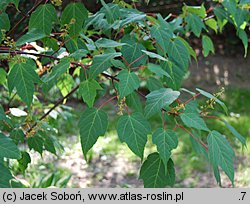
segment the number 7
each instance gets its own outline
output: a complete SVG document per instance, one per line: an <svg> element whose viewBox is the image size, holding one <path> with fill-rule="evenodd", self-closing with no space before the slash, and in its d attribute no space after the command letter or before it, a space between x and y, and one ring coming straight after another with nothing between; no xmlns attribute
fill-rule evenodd
<svg viewBox="0 0 250 204"><path fill-rule="evenodd" d="M242 196L242 199L240 200L244 200L244 198L246 194L246 192L241 192Z"/></svg>

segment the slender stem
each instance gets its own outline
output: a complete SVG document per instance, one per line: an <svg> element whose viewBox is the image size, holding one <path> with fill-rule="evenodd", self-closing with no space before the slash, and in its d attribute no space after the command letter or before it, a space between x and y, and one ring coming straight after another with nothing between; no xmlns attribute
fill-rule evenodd
<svg viewBox="0 0 250 204"><path fill-rule="evenodd" d="M124 61L127 66L129 66L129 64L126 59L122 56L121 57L123 61Z"/></svg>
<svg viewBox="0 0 250 204"><path fill-rule="evenodd" d="M148 67L146 66L139 66L131 68L131 70L140 69L144 69Z"/></svg>
<svg viewBox="0 0 250 204"><path fill-rule="evenodd" d="M113 97L104 102L98 109L100 110L102 108L111 101L115 99L116 97L117 99L117 96L113 96Z"/></svg>
<svg viewBox="0 0 250 204"><path fill-rule="evenodd" d="M8 108L9 108L12 102L17 94L18 93L14 93L12 97L10 99L8 103Z"/></svg>
<svg viewBox="0 0 250 204"><path fill-rule="evenodd" d="M208 147L201 141L192 134L189 130L184 127L180 125L177 126L182 129L186 132L192 137L200 144L207 150L205 151L208 151Z"/></svg>
<svg viewBox="0 0 250 204"><path fill-rule="evenodd" d="M117 96L119 95L118 91L115 86L114 81L114 79L110 79L112 80L112 85L116 93L116 97Z"/></svg>
<svg viewBox="0 0 250 204"><path fill-rule="evenodd" d="M146 98L146 96L142 93L137 90L135 91L144 98Z"/></svg>
<svg viewBox="0 0 250 204"><path fill-rule="evenodd" d="M187 104L196 98L201 94L199 93L198 93L195 95L187 101L183 104L185 105Z"/></svg>
<svg viewBox="0 0 250 204"><path fill-rule="evenodd" d="M128 115L131 115L131 111L130 113L129 108L125 103L126 112L127 110Z"/></svg>
<svg viewBox="0 0 250 204"><path fill-rule="evenodd" d="M171 13L171 17L176 18L179 16L175 14L173 14Z"/></svg>
<svg viewBox="0 0 250 204"><path fill-rule="evenodd" d="M176 131L177 127L178 129L178 125L177 123L173 129L173 131Z"/></svg>
<svg viewBox="0 0 250 204"><path fill-rule="evenodd" d="M63 41L58 48L58 49L53 52L52 56L54 56L65 44L71 40L72 40L76 37L74 36L75 37L71 37L65 41L63 39Z"/></svg>
<svg viewBox="0 0 250 204"><path fill-rule="evenodd" d="M166 129L167 124L166 123L164 116L165 113L163 109L162 112L162 120L164 129Z"/></svg>
<svg viewBox="0 0 250 204"><path fill-rule="evenodd" d="M111 78L109 79L119 82L119 79L111 75L105 73L101 73L101 75L107 78Z"/></svg>
<svg viewBox="0 0 250 204"><path fill-rule="evenodd" d="M0 53L6 53L16 55L23 55L21 54L27 55L31 55L39 57L43 57L51 59L60 61L61 59L54 56L50 55L35 53L31 53L22 51L17 51L19 50L12 51L8 48L4 47L0 47ZM86 69L89 67L79 62L71 62L71 64L78 66L80 66L85 69Z"/></svg>
<svg viewBox="0 0 250 204"><path fill-rule="evenodd" d="M2 121L8 128L12 128L10 126L6 121L2 120Z"/></svg>
<svg viewBox="0 0 250 204"><path fill-rule="evenodd" d="M39 118L38 121L42 121L45 118L57 107L61 104L63 103L63 101L73 94L73 93L77 91L79 87L79 85L78 85L70 91L67 95L57 101L52 108ZM38 122L35 122L27 131L27 133L30 133L38 124Z"/></svg>
<svg viewBox="0 0 250 204"><path fill-rule="evenodd" d="M204 115L202 117L216 119L220 119L220 118L216 116L212 116Z"/></svg>
<svg viewBox="0 0 250 204"><path fill-rule="evenodd" d="M146 13L147 17L148 16L156 17L158 15L155 13Z"/></svg>
<svg viewBox="0 0 250 204"><path fill-rule="evenodd" d="M178 104L179 105L182 103L180 99L176 99L176 101Z"/></svg>
<svg viewBox="0 0 250 204"><path fill-rule="evenodd" d="M146 55L147 54L144 54L142 55L129 64L128 67L129 67L138 61Z"/></svg>
<svg viewBox="0 0 250 204"><path fill-rule="evenodd" d="M214 7L210 7L206 12L207 14L213 11L214 9Z"/></svg>
<svg viewBox="0 0 250 204"><path fill-rule="evenodd" d="M56 60L60 60L61 59L50 55L36 53L32 53L21 51L17 51L19 50L12 51L8 48L2 47L0 47L0 53L4 53L16 55L23 55L21 54L27 55L31 55L39 57L44 57Z"/></svg>

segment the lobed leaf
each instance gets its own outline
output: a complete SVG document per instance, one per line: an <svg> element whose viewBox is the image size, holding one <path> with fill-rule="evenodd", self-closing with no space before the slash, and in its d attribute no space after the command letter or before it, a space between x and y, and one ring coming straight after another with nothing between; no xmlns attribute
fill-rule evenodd
<svg viewBox="0 0 250 204"><path fill-rule="evenodd" d="M1 162L0 165L0 170L1 174L0 179L0 188L8 188L12 187L10 185L10 181L13 177L9 169L5 167Z"/></svg>
<svg viewBox="0 0 250 204"><path fill-rule="evenodd" d="M57 16L56 11L54 6L50 4L42 4L44 5L40 5L31 15L29 22L29 32L31 32L33 30L38 30L42 33L46 35L48 35L51 33L52 29L52 24L57 21Z"/></svg>
<svg viewBox="0 0 250 204"><path fill-rule="evenodd" d="M79 92L83 99L87 104L89 107L93 107L94 102L96 97L97 91L98 90L102 90L102 88L98 82L95 80L91 79L89 80L88 80L81 82L79 90Z"/></svg>
<svg viewBox="0 0 250 204"><path fill-rule="evenodd" d="M144 150L147 140L147 135L149 134L150 130L150 125L144 117L142 113L134 113L131 115L122 116L118 121L117 128L118 135L121 141L121 142L125 142L131 150L133 152L142 159L143 159Z"/></svg>
<svg viewBox="0 0 250 204"><path fill-rule="evenodd" d="M28 141L28 145L31 150L34 149L34 151L36 151L42 155L44 148L43 149L44 145L44 138L43 138L38 134L37 134L33 135L34 136L28 138L27 143Z"/></svg>
<svg viewBox="0 0 250 204"><path fill-rule="evenodd" d="M161 109L171 104L179 97L180 93L181 92L175 91L171 90L173 89L167 88L162 88L158 90L152 92L146 96L147 100L146 102L145 113L146 118L149 118L156 113L161 111Z"/></svg>
<svg viewBox="0 0 250 204"><path fill-rule="evenodd" d="M6 158L15 159L19 159L21 158L21 154L18 148L14 142L12 140L1 133L0 134L0 158Z"/></svg>
<svg viewBox="0 0 250 204"><path fill-rule="evenodd" d="M185 20L186 20L187 24L187 28L189 31L189 29L196 35L194 36L200 37L202 30L203 29L205 29L205 26L200 17L195 14L188 14L188 15Z"/></svg>
<svg viewBox="0 0 250 204"><path fill-rule="evenodd" d="M156 75L160 77L165 76L171 79L172 79L170 75L164 70L161 68L161 66L151 63L148 63L148 69L152 72L156 74Z"/></svg>
<svg viewBox="0 0 250 204"><path fill-rule="evenodd" d="M207 127L206 123L205 122L200 116L200 114L197 108L197 104L194 102L190 102L190 103L186 105L185 110L180 115L180 117L184 124L189 127L194 128L199 130L210 131Z"/></svg>
<svg viewBox="0 0 250 204"><path fill-rule="evenodd" d="M122 38L121 42L124 43L126 43L126 45L122 46L121 52L123 56L128 63L129 64L131 64L131 68L140 66L141 65L145 64L148 58L142 51L143 50L145 50L145 47L135 39L135 38L128 35L126 35Z"/></svg>
<svg viewBox="0 0 250 204"><path fill-rule="evenodd" d="M34 42L38 40L42 39L46 37L46 34L35 28L29 31L18 39L16 43L17 46L20 46L27 43Z"/></svg>
<svg viewBox="0 0 250 204"><path fill-rule="evenodd" d="M152 37L156 39L157 45L156 43L157 51L157 52L163 56L165 56L165 55L167 51L169 46L169 42L171 41L172 35L169 31L164 29L160 26L158 26L154 25L150 30L150 33Z"/></svg>
<svg viewBox="0 0 250 204"><path fill-rule="evenodd" d="M111 48L118 47L126 45L126 43L120 43L116 41L105 38L99 38L95 43L98 48Z"/></svg>
<svg viewBox="0 0 250 204"><path fill-rule="evenodd" d="M172 40L169 42L169 46L167 52L167 53L169 56L169 60L175 63L181 69L186 72L188 68L190 60L190 56L189 51L186 46L180 38L175 38L177 39Z"/></svg>
<svg viewBox="0 0 250 204"><path fill-rule="evenodd" d="M154 77L149 77L147 80L147 87L150 92L158 90L164 87L161 81Z"/></svg>
<svg viewBox="0 0 250 204"><path fill-rule="evenodd" d="M213 53L215 52L214 50L214 46L212 41L208 36L204 35L202 37L202 44L204 57L207 57L211 51Z"/></svg>
<svg viewBox="0 0 250 204"><path fill-rule="evenodd" d="M123 98L127 96L133 92L134 90L138 89L140 85L140 81L138 76L133 72L129 72L126 70L124 70L120 72L117 77L119 80L118 87L118 91L120 95L120 98Z"/></svg>
<svg viewBox="0 0 250 204"><path fill-rule="evenodd" d="M95 108L87 108L82 114L78 125L80 129L80 135L82 150L85 157L85 159L88 152L93 146L96 142L99 137L104 135L107 129L108 123L108 118L107 114L103 111Z"/></svg>
<svg viewBox="0 0 250 204"><path fill-rule="evenodd" d="M20 158L18 161L19 167L23 173L24 173L28 166L28 164L32 163L31 162L31 159L29 153L28 153L24 151L20 153L22 154L21 160Z"/></svg>
<svg viewBox="0 0 250 204"><path fill-rule="evenodd" d="M178 145L178 137L177 137L175 132L171 130L165 130L161 128L159 128L153 133L152 138L153 144L155 144L162 160L165 166L165 171L167 172L168 165L168 161L169 161L171 155L171 151L177 147Z"/></svg>
<svg viewBox="0 0 250 204"><path fill-rule="evenodd" d="M235 137L240 141L242 145L246 147L246 139L232 126L226 121L225 120L223 121L226 126Z"/></svg>
<svg viewBox="0 0 250 204"><path fill-rule="evenodd" d="M140 170L140 174L139 179L143 179L144 185L144 187L149 188L162 188L168 186L173 186L175 182L175 173L174 164L173 162L170 158L167 165L167 171L165 170L165 166L159 154L160 153L153 153L151 154L150 154L142 165L141 169Z"/></svg>
<svg viewBox="0 0 250 204"><path fill-rule="evenodd" d="M233 150L226 138L216 131L212 131L208 136L207 140L208 144L208 147L209 151L208 152L210 161L212 165L213 166L217 167L219 165L229 178L231 181L233 185L234 183L234 159L235 155Z"/></svg>
<svg viewBox="0 0 250 204"><path fill-rule="evenodd" d="M71 3L69 4L68 4L64 10L63 10L61 18L61 27L66 26L64 25L69 25L69 35L75 39L82 29L84 21L88 18L88 12L84 5L81 3Z"/></svg>
<svg viewBox="0 0 250 204"><path fill-rule="evenodd" d="M10 22L8 14L4 13L5 12L1 13L0 11L0 43L2 42L3 34L8 31L9 31L10 27ZM1 6L0 9L1 11Z"/></svg>
<svg viewBox="0 0 250 204"><path fill-rule="evenodd" d="M101 55L97 55L93 58L93 62L90 68L89 72L90 76L92 79L96 77L101 73L106 70L112 65L111 60L115 58L116 57L121 56L121 53L109 53Z"/></svg>
<svg viewBox="0 0 250 204"><path fill-rule="evenodd" d="M244 46L245 51L245 55L243 56L246 57L247 56L248 48L248 38L247 34L244 30L240 29L238 31L238 35L242 42Z"/></svg>

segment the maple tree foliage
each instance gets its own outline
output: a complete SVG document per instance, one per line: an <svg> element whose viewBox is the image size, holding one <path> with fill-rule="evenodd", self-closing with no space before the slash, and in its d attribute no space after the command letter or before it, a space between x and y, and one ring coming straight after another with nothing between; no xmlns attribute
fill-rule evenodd
<svg viewBox="0 0 250 204"><path fill-rule="evenodd" d="M59 0L47 1L43 0L37 1L29 12L14 25L10 24L12 16L5 10L10 6L14 6L18 12L19 0L1 0L0 5L0 60L6 62L8 66L0 68L0 86L9 93L8 105L0 105L0 187L13 187L13 182L18 180L9 168L8 160L13 159L18 161L20 169L24 172L31 161L29 151L33 149L42 155L45 150L58 156L58 144L53 127L47 119L52 111L76 92L87 107L81 115L78 126L83 155L87 160L89 150L93 148L99 137L105 135L109 121L108 113L102 108L111 101L116 101L120 109L116 112L120 115L116 125L117 134L121 142L128 146L131 151L140 158L142 162L139 178L143 180L145 187L156 187L175 186L175 167L171 152L178 147L181 134L175 130L181 129L183 134L190 135L194 149L201 156L211 165L217 182L221 184L220 171L224 171L234 185L234 151L226 136L206 124L205 118L222 120L219 115L211 115L215 107L220 115L228 113L227 107L220 99L224 89L212 94L200 89L196 89L195 93L188 91L190 99L182 102L181 97L187 90L182 88L182 83L187 73L191 59L197 60L195 52L188 42L187 32L202 40L203 54L206 58L211 53L215 53L213 42L209 36L212 32L216 33L223 32L223 28L228 24L234 25L237 36L242 41L246 57L248 46L248 38L246 30L249 29L250 9L250 0L234 0L214 1L213 7L206 9L204 5L196 6L184 5L179 15L170 15L164 18L159 14L145 13L137 10L133 6L122 1L116 1L107 4L101 0L102 8L94 14L90 13L82 3L69 3L62 12L58 12ZM61 92L62 98L50 106L38 97L40 91L45 95L55 88ZM107 85L110 98L97 108L95 104L98 92L102 91ZM247 145L245 140L229 122L223 121L225 125L242 145ZM152 143L156 146L156 150L148 155L144 154L145 145L149 142L149 135L152 135ZM18 97L20 102L13 116L10 104L13 97ZM151 123L154 117L162 117L162 124L158 124L158 128L152 128ZM18 27L27 21L27 26L23 32L13 35ZM45 113L36 111L35 102L47 109ZM198 97L208 98L205 104L199 104ZM166 125L170 120L175 122L174 126ZM20 121L16 120L15 116L25 118Z"/></svg>

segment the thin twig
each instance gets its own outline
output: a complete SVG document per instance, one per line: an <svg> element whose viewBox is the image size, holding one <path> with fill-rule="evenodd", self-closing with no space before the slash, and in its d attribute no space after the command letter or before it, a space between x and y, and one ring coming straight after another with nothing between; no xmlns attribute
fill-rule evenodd
<svg viewBox="0 0 250 204"><path fill-rule="evenodd" d="M8 108L9 108L11 103L14 99L17 94L17 93L18 92L14 93L12 97L10 99L8 103Z"/></svg>
<svg viewBox="0 0 250 204"><path fill-rule="evenodd" d="M188 103L197 98L200 94L201 93L198 93L195 95L187 101L183 104L185 105L188 104Z"/></svg>
<svg viewBox="0 0 250 204"><path fill-rule="evenodd" d="M60 61L61 59L57 57L50 55L43 54L37 53L31 53L17 50L13 51L12 51L8 48L4 47L0 47L0 53L3 53L15 55L30 55L39 57L43 57L51 59ZM88 65L85 65L79 62L71 62L71 64L78 66L80 66L85 69L89 68L88 67Z"/></svg>
<svg viewBox="0 0 250 204"><path fill-rule="evenodd" d="M145 54L142 55L129 64L128 67L132 67L130 66L134 64L145 56L147 55Z"/></svg>
<svg viewBox="0 0 250 204"><path fill-rule="evenodd" d="M27 55L31 55L39 57L44 57L56 60L60 60L61 59L50 55L49 55L37 53L31 53L17 50L13 51L12 52L9 48L7 49L3 47L0 47L0 53L5 54L3 53L9 54L7 53L14 55L23 55L21 54Z"/></svg>
<svg viewBox="0 0 250 204"><path fill-rule="evenodd" d="M208 151L208 147L201 141L192 134L189 130L184 127L180 125L178 125L176 126L182 129L186 132L200 144L207 150L205 151Z"/></svg>
<svg viewBox="0 0 250 204"><path fill-rule="evenodd" d="M63 103L63 101L73 94L73 93L77 91L79 87L79 85L78 85L70 91L67 95L57 101L52 108L39 118L38 121L42 121L45 118L57 107L61 104ZM35 122L27 131L27 133L30 133L38 124L38 122Z"/></svg>
<svg viewBox="0 0 250 204"><path fill-rule="evenodd" d="M104 102L98 109L100 110L102 108L111 101L115 99L116 97L117 99L117 96L113 96L113 97Z"/></svg>
<svg viewBox="0 0 250 204"><path fill-rule="evenodd" d="M121 57L123 61L124 61L127 66L129 66L129 64L126 59L122 56Z"/></svg>

